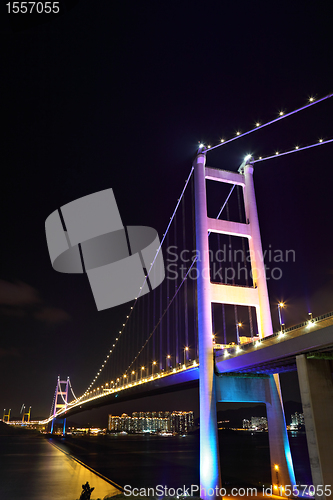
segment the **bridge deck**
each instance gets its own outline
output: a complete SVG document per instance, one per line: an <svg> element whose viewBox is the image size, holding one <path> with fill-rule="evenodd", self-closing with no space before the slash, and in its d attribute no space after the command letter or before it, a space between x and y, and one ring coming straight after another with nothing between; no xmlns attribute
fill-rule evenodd
<svg viewBox="0 0 333 500"><path fill-rule="evenodd" d="M280 332L256 342L240 347L222 350L216 352L216 370L220 373L234 372L243 373L275 373L292 370L296 370L296 356L300 354L307 354L312 353L317 356L320 353L328 355L333 349L333 313L314 319L313 323L307 322L295 327L288 329L282 335Z"/></svg>
<svg viewBox="0 0 333 500"><path fill-rule="evenodd" d="M276 373L287 371L296 370L296 356L303 353L315 355L332 356L333 346L333 313L329 313L313 319L312 323L308 322L286 329L284 333L279 332L250 344L215 351L215 368L217 373ZM92 397L88 397L75 402L67 407L66 416L102 406L140 398L184 389L197 386L199 375L198 365L191 364L178 370L174 373L156 374L150 378L115 389L105 391ZM57 415L62 416L65 411L59 411Z"/></svg>
<svg viewBox="0 0 333 500"><path fill-rule="evenodd" d="M157 377L149 379L145 382L128 385L117 390L112 390L88 399L79 401L67 408L66 413L66 418L77 413L106 405L112 404L154 395L182 390L187 388L196 387L199 379L199 372L198 365L192 366L186 368L166 375L162 377ZM58 415L61 415L65 412L59 412Z"/></svg>

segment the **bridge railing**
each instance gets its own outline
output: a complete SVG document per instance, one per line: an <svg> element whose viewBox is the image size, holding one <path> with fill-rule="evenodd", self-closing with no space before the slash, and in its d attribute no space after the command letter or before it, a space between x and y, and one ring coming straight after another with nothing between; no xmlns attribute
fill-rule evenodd
<svg viewBox="0 0 333 500"><path fill-rule="evenodd" d="M294 330L308 325L314 323L316 323L323 320L333 316L333 310L332 312L326 313L322 315L316 317L288 328L283 331L287 333Z"/></svg>
<svg viewBox="0 0 333 500"><path fill-rule="evenodd" d="M288 328L283 329L273 333L272 335L264 337L260 339L253 339L253 341L250 341L241 345L230 346L228 345L223 346L221 350L224 352L232 354L240 354L245 352L253 347L253 345L257 345L272 339L281 335L284 335L301 328L313 326L321 321L333 317L333 311L316 317L312 318Z"/></svg>
<svg viewBox="0 0 333 500"><path fill-rule="evenodd" d="M102 397L112 393L118 392L132 387L138 386L151 381L164 377L170 376L188 369L198 367L199 363L198 359L194 360L188 361L184 364L180 364L178 367L174 367L167 371L157 372L148 376L146 376L141 379L130 381L124 385L116 386L111 388L107 388L103 387L103 389L92 391L96 394L89 394L81 398L80 399L80 403L84 402L89 401L98 397ZM74 405L76 403L75 401L71 403ZM69 402L69 407L71 404Z"/></svg>

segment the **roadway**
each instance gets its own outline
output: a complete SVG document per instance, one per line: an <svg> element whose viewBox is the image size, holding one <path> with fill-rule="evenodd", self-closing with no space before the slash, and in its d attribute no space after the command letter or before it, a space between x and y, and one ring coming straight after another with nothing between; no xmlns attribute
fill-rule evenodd
<svg viewBox="0 0 333 500"><path fill-rule="evenodd" d="M263 373L267 374L287 371L296 370L296 355L305 354L309 357L315 357L327 359L333 359L332 353L333 349L333 314L329 313L328 315L324 315L291 328L285 330L284 333L279 332L253 343L248 344L229 349L220 350L215 353L215 361L216 371L220 374L231 372L238 373Z"/></svg>

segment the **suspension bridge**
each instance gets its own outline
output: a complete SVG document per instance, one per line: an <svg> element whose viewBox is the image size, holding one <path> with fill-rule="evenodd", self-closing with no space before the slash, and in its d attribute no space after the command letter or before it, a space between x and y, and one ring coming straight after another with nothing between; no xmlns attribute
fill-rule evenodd
<svg viewBox="0 0 333 500"><path fill-rule="evenodd" d="M312 97L307 105L288 114L280 113L279 117L266 124L257 123L255 128L212 147L201 144L188 177L155 256L135 299L128 304L128 311L121 327L115 332L110 348L84 393L79 397L75 396L69 380L58 379L49 418L41 422L54 428L54 422L60 420L65 434L66 418L81 411L144 396L183 389L199 384L200 402L200 482L204 498L209 498L221 485L216 414L216 402L261 402L266 404L268 424L272 482L276 494L284 495L284 486L296 484L284 413L278 373L290 370L298 371L313 481L313 485L333 484L333 459L330 451L333 447L333 435L327 415L333 415L333 392L331 368L333 341L333 312L314 318L310 315L307 321L286 330L280 315L280 331L273 332L264 261L253 180L255 163L329 143L332 139L262 158L247 156L237 172L218 169L205 164L210 151L329 98L332 94L316 101ZM163 253L166 265L164 282L153 290L149 282L156 270L154 264L159 251ZM210 196L218 188L218 195ZM69 401L70 391L74 399Z"/></svg>

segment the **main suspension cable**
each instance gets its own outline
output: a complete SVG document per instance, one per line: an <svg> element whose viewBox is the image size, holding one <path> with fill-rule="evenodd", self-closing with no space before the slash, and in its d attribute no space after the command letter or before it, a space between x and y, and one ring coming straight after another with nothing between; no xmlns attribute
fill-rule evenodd
<svg viewBox="0 0 333 500"><path fill-rule="evenodd" d="M258 123L255 128L248 131L244 133L239 133L234 137L228 140L222 142L212 147L205 148L202 152L208 152L234 141L251 133L255 131L259 130L284 119L299 112L327 99L333 96L333 92L324 97L319 99L310 98L309 100L310 102L304 106L293 111L285 114L285 113L281 111L278 117L275 119L262 125Z"/></svg>

